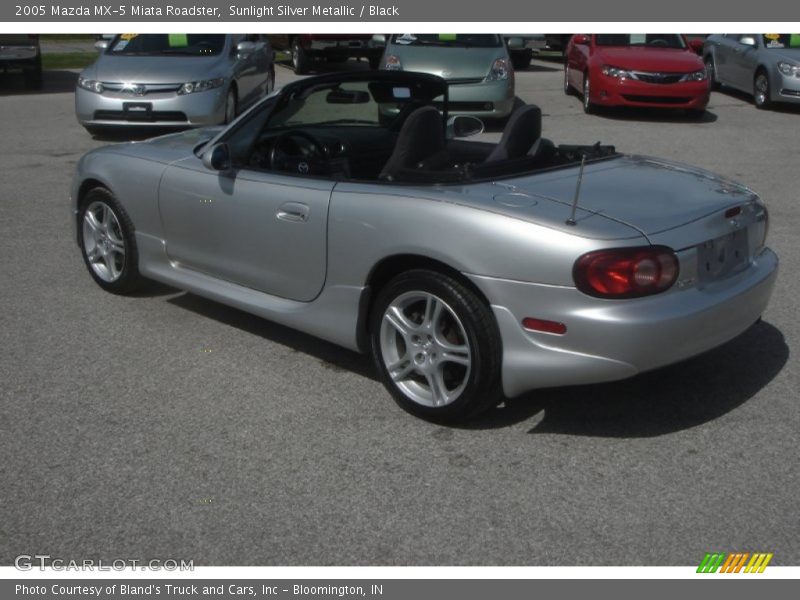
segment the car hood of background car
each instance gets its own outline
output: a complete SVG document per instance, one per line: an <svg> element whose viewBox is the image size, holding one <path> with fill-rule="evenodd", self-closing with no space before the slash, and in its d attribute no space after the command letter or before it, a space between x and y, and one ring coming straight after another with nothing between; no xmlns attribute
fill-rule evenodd
<svg viewBox="0 0 800 600"><path fill-rule="evenodd" d="M86 77L104 82L122 82L159 84L191 82L215 78L223 75L219 70L219 66L225 62L223 56L122 56L104 55L86 71Z"/></svg>
<svg viewBox="0 0 800 600"><path fill-rule="evenodd" d="M800 48L787 48L785 49L770 49L764 50L765 54L774 61L784 60L796 63L800 62Z"/></svg>
<svg viewBox="0 0 800 600"><path fill-rule="evenodd" d="M640 47L598 47L596 57L605 64L616 67L626 69L650 71L677 72L689 72L704 69L701 58L693 52L686 50Z"/></svg>
<svg viewBox="0 0 800 600"><path fill-rule="evenodd" d="M418 46L405 46L395 45L386 53L398 56L401 62L404 71L418 72L433 74L448 80L485 78L488 74L494 60L506 57L502 47L462 47Z"/></svg>

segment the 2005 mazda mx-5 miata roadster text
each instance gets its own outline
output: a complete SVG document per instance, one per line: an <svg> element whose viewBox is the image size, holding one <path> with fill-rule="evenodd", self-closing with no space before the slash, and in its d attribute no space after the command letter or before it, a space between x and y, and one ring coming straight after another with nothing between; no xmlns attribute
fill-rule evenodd
<svg viewBox="0 0 800 600"><path fill-rule="evenodd" d="M441 421L467 418L503 400L537 388L618 380L696 355L736 337L758 320L766 307L777 275L778 257L764 245L768 227L767 209L750 189L700 169L658 159L620 154L611 146L557 145L541 137L541 111L535 106L521 106L512 115L498 144L462 139L483 129L475 117L447 117L447 82L436 76L403 72L366 72L325 75L294 82L260 102L225 128L197 130L92 150L80 160L71 191L78 244L90 274L102 288L119 294L131 291L146 277L222 302L355 350L371 353L386 387L401 406L416 415Z"/></svg>

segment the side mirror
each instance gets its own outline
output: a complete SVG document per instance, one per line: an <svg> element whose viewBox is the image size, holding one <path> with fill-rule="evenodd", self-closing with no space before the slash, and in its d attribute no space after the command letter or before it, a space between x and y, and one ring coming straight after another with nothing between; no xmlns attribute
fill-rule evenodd
<svg viewBox="0 0 800 600"><path fill-rule="evenodd" d="M446 127L446 138L449 139L470 137L484 132L484 123L479 118L465 115L457 115L449 118Z"/></svg>
<svg viewBox="0 0 800 600"><path fill-rule="evenodd" d="M755 47L756 45L756 41L754 37L750 36L743 36L739 38L739 43L746 46L751 47Z"/></svg>
<svg viewBox="0 0 800 600"><path fill-rule="evenodd" d="M236 50L237 54L242 56L246 56L255 52L256 50L256 43L244 41L240 42L236 45Z"/></svg>
<svg viewBox="0 0 800 600"><path fill-rule="evenodd" d="M590 45L590 36L585 34L577 34L572 37L572 42L577 45Z"/></svg>
<svg viewBox="0 0 800 600"><path fill-rule="evenodd" d="M109 45L109 40L103 39L95 42L94 47L96 50L100 51L104 51L108 49Z"/></svg>
<svg viewBox="0 0 800 600"><path fill-rule="evenodd" d="M202 160L204 166L210 170L219 171L223 171L229 169L231 165L229 148L228 148L227 144L221 143L213 146L203 153Z"/></svg>
<svg viewBox="0 0 800 600"><path fill-rule="evenodd" d="M699 55L701 55L703 51L704 41L697 39L693 39L688 42L689 46L693 51Z"/></svg>
<svg viewBox="0 0 800 600"><path fill-rule="evenodd" d="M524 49L524 40L520 37L508 37L507 40L507 47L510 49Z"/></svg>

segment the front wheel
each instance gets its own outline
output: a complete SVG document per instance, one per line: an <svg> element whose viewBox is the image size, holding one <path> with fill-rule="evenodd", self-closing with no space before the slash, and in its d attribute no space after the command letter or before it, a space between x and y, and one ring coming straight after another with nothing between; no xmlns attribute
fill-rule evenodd
<svg viewBox="0 0 800 600"><path fill-rule="evenodd" d="M592 103L591 98L589 75L584 73L582 94L583 98L583 109L586 114L593 114L595 111L595 105Z"/></svg>
<svg viewBox="0 0 800 600"><path fill-rule="evenodd" d="M307 73L310 67L310 62L306 52L302 47L301 42L299 38L295 38L292 43L291 50L292 64L294 72L299 75Z"/></svg>
<svg viewBox="0 0 800 600"><path fill-rule="evenodd" d="M569 81L569 77L570 75L569 70L569 66L565 64L564 75L563 90L565 94L569 96L573 94L573 89Z"/></svg>
<svg viewBox="0 0 800 600"><path fill-rule="evenodd" d="M112 293L123 294L135 291L140 285L141 279L138 269L138 255L133 225L127 213L111 192L104 188L95 188L88 192L81 204L78 216L78 240L84 261L90 274L99 286Z"/></svg>
<svg viewBox="0 0 800 600"><path fill-rule="evenodd" d="M770 108L772 104L769 78L766 72L762 71L759 71L756 76L754 82L754 98L755 106L760 109L765 109Z"/></svg>
<svg viewBox="0 0 800 600"><path fill-rule="evenodd" d="M396 277L381 290L371 311L370 326L373 356L384 384L400 407L416 416L440 422L460 421L474 416L499 403L502 398L500 371L501 367L501 345L499 332L491 310L474 292L459 281L447 275L427 270L413 270Z"/></svg>
<svg viewBox="0 0 800 600"><path fill-rule="evenodd" d="M709 85L711 91L718 90L720 86L717 77L714 62L713 56L707 56L704 61L705 68L707 77Z"/></svg>
<svg viewBox="0 0 800 600"><path fill-rule="evenodd" d="M224 124L229 124L236 118L238 111L238 103L236 91L232 86L227 93L225 108Z"/></svg>

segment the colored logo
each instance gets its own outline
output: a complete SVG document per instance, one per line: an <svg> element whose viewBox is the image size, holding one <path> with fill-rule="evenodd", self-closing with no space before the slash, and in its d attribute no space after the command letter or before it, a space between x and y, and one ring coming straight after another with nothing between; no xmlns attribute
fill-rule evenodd
<svg viewBox="0 0 800 600"><path fill-rule="evenodd" d="M706 553L703 559L697 569L696 573L737 573L741 572L746 573L763 573L773 556L773 553L748 553Z"/></svg>

